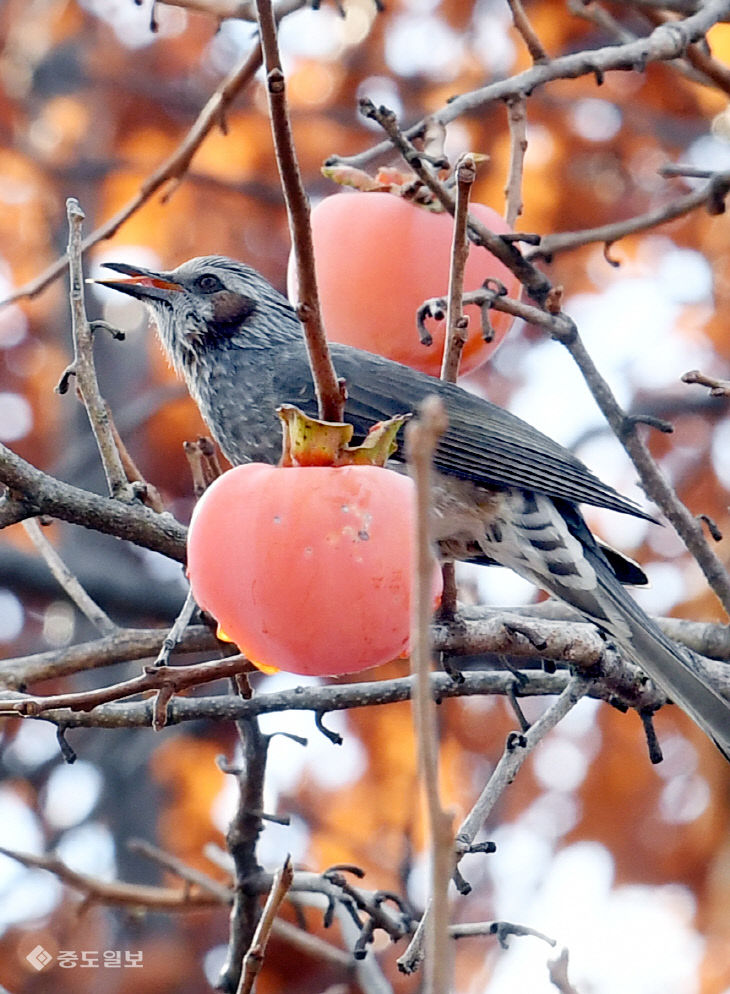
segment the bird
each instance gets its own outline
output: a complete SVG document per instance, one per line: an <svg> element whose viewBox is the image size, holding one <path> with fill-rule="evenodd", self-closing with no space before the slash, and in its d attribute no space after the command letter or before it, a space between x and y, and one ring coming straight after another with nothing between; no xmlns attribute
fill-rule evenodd
<svg viewBox="0 0 730 994"><path fill-rule="evenodd" d="M585 504L651 520L657 520L595 476L575 455L515 415L463 389L378 355L332 341L329 348L336 372L346 383L345 419L363 437L374 423L414 410L433 393L441 397L449 422L434 452L433 539L443 558L500 564L575 608L614 641L668 697L688 713L730 761L730 703L696 671L688 651L668 639L625 589L625 584L646 581L640 567L599 541L589 530L579 506ZM301 323L291 303L251 266L224 256L196 257L169 271L158 272L125 263L103 264L121 276L94 281L140 300L146 306L171 365L184 381L219 448L233 466L254 461L276 464L282 447L275 411L280 404L293 404L316 417L317 401ZM405 454L401 443L392 458L396 465L405 463Z"/></svg>

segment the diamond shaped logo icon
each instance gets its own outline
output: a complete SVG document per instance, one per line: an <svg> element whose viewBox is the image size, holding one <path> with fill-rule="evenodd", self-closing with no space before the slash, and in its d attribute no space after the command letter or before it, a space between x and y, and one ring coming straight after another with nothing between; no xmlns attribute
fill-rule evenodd
<svg viewBox="0 0 730 994"><path fill-rule="evenodd" d="M37 971L41 971L52 962L53 957L42 945L38 944L25 958Z"/></svg>

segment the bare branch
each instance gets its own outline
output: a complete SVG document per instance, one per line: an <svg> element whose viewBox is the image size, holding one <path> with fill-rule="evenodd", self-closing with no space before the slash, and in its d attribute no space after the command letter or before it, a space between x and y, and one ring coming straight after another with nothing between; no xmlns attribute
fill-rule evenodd
<svg viewBox="0 0 730 994"><path fill-rule="evenodd" d="M514 779L528 755L552 728L556 725L588 691L589 683L584 677L574 676L557 699L526 733L511 733L504 752L476 803L459 828L455 841L457 860L470 851L476 836L499 798ZM423 915L418 929L405 952L398 959L399 968L406 973L413 973L423 958L423 938L428 926L423 923L435 912L431 905Z"/></svg>
<svg viewBox="0 0 730 994"><path fill-rule="evenodd" d="M684 56L691 67L722 91L730 95L730 70L727 65L711 55L699 45L694 43L687 46ZM659 9L646 9L644 14L653 24L658 25L676 22L674 15Z"/></svg>
<svg viewBox="0 0 730 994"><path fill-rule="evenodd" d="M111 635L119 630L115 623L94 601L83 587L78 578L74 575L42 532L38 519L33 518L23 522L25 530L35 547L42 556L55 579L78 608L99 631L103 635Z"/></svg>
<svg viewBox="0 0 730 994"><path fill-rule="evenodd" d="M521 0L507 0L511 11L514 25L516 29L522 37L534 63L541 63L547 61L548 57L524 10Z"/></svg>
<svg viewBox="0 0 730 994"><path fill-rule="evenodd" d="M164 637L164 630L156 629L117 629L114 633L92 641L68 647L0 661L0 685L10 690L28 686L43 681L120 663L150 658L154 658ZM209 628L202 626L193 626L187 628L178 646L179 651L194 653L217 650L219 643Z"/></svg>
<svg viewBox="0 0 730 994"><path fill-rule="evenodd" d="M413 714L418 750L420 774L426 798L431 859L431 905L434 909L428 933L424 988L427 994L446 994L451 989L452 961L448 933L449 911L448 888L453 870L453 840L450 814L443 809L440 801L438 767L438 731L435 702L431 694L429 676L432 666L429 624L432 613L432 581L434 562L430 536L431 486L433 456L437 443L447 426L445 410L439 398L431 396L424 400L418 418L406 426L406 438L409 469L416 487L416 557L412 595L411 662L414 683Z"/></svg>
<svg viewBox="0 0 730 994"><path fill-rule="evenodd" d="M113 216L84 239L81 244L82 251L86 251L98 243L113 236L138 210L160 190L167 187L167 197L186 174L195 154L209 133L216 127L224 127L226 111L240 92L253 78L261 63L261 48L256 44L234 67L216 89L181 143L167 159L144 181L137 194ZM18 289L0 303L0 307L28 297L35 297L64 272L68 261L64 255L33 280Z"/></svg>
<svg viewBox="0 0 730 994"><path fill-rule="evenodd" d="M238 994L250 994L263 964L265 952L280 906L291 886L293 879L293 869L288 854L283 865L276 873L262 913L256 928L251 945L244 958L242 975L238 987Z"/></svg>
<svg viewBox="0 0 730 994"><path fill-rule="evenodd" d="M105 703L116 701L148 691L168 688L173 692L212 681L251 671L254 667L244 656L236 655L225 659L183 666L147 666L139 676L99 689L74 693L45 696L20 695L0 701L0 713L15 713L27 717L38 716L49 710L66 709L73 711L89 711Z"/></svg>
<svg viewBox="0 0 730 994"><path fill-rule="evenodd" d="M713 25L726 19L730 13L729 0L709 0L684 20L662 25L654 29L647 37L588 51L583 50L549 60L506 79L493 82L482 88L459 95L430 116L443 124L477 111L490 103L518 96L529 96L538 88L556 80L579 78L591 74L600 79L609 71L631 70L642 71L649 63L674 60L685 53L687 45L702 40ZM388 153L390 143L382 142L357 155L346 157L333 157L332 161L360 168ZM406 138L413 138L422 132L425 123L422 119L405 132Z"/></svg>
<svg viewBox="0 0 730 994"><path fill-rule="evenodd" d="M646 444L636 431L636 423L623 412L610 388L597 369L577 332L571 338L562 341L580 369L601 411L637 469L645 493L662 511L699 565L708 583L726 610L730 615L730 579L723 563L707 542L701 525L682 502L652 456Z"/></svg>
<svg viewBox="0 0 730 994"><path fill-rule="evenodd" d="M237 991L242 974L245 957L253 942L259 914L257 894L243 884L260 869L255 851L262 826L264 779L269 739L262 734L256 716L249 716L237 722L237 729L242 751L240 768L228 771L235 776L239 792L237 808L226 834L226 844L233 861L235 877L234 900L231 909L227 956L216 986L225 991ZM241 700L242 704L252 702Z"/></svg>
<svg viewBox="0 0 730 994"><path fill-rule="evenodd" d="M696 384L710 388L710 395L716 397L730 397L730 380L720 379L708 376L697 370L692 370L682 375L681 380L687 384Z"/></svg>
<svg viewBox="0 0 730 994"><path fill-rule="evenodd" d="M342 422L344 409L344 394L336 375L331 359L324 330L316 278L308 199L304 187L293 142L285 89L285 81L279 54L276 27L271 0L255 0L267 75L267 91L276 156L285 200L296 258L299 294L298 314L303 325L309 358L318 399L319 415L323 421Z"/></svg>
<svg viewBox="0 0 730 994"><path fill-rule="evenodd" d="M522 187L524 160L528 144L526 135L527 123L526 102L524 97L516 97L507 101L508 119L510 134L510 157L508 171L508 177L505 189L506 200L505 219L510 228L514 228L517 219L523 211Z"/></svg>
<svg viewBox="0 0 730 994"><path fill-rule="evenodd" d="M472 156L466 155L460 159L455 168L456 184L456 195L446 317L446 332L440 379L454 384L457 380L462 352L468 336L469 318L463 313L463 302L464 273L469 251L469 243L467 239L467 221L470 192L476 176L476 167Z"/></svg>
<svg viewBox="0 0 730 994"><path fill-rule="evenodd" d="M161 553L181 562L186 558L186 529L170 513L157 514L138 504L126 504L67 484L39 470L0 443L0 482L11 489L11 498L0 498L0 523L4 526L27 518L46 515L117 537Z"/></svg>
<svg viewBox="0 0 730 994"><path fill-rule="evenodd" d="M68 253L70 276L70 299L73 331L74 359L71 368L75 377L79 394L86 410L101 458L104 471L111 496L129 503L134 496L128 483L110 425L108 409L99 391L93 355L93 336L85 313L84 296L84 282L82 264L82 224L85 215L76 199L70 197L67 201L67 214L69 226Z"/></svg>
<svg viewBox="0 0 730 994"><path fill-rule="evenodd" d="M105 904L131 908L172 912L182 912L221 905L220 897L187 885L179 888L167 888L113 881L105 881L73 870L56 855L37 855L0 847L0 853L30 868L38 868L50 871L60 880L84 894L87 902Z"/></svg>
<svg viewBox="0 0 730 994"><path fill-rule="evenodd" d="M704 205L711 214L721 213L730 188L730 170L713 174L707 185L682 196L674 198L663 206L625 220L582 231L559 233L542 237L539 245L527 253L530 259L542 258L549 259L560 252L596 242L603 242L610 245L629 235L648 230L687 214Z"/></svg>

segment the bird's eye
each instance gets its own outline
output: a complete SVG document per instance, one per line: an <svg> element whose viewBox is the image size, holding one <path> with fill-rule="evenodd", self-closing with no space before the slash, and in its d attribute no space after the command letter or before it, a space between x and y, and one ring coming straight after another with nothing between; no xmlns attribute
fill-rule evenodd
<svg viewBox="0 0 730 994"><path fill-rule="evenodd" d="M201 275L196 282L197 289L204 293L212 293L224 289L223 285L217 276L210 274Z"/></svg>

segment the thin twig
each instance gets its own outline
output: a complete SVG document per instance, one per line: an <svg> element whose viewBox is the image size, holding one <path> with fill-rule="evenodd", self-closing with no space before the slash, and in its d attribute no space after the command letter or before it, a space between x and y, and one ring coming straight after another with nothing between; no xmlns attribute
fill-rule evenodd
<svg viewBox="0 0 730 994"><path fill-rule="evenodd" d="M551 946L556 946L556 941L538 930L520 924L499 920L493 921L462 923L450 926L449 933L455 939L461 939L475 936L492 935L497 935L501 944L506 945L506 937L510 935L521 936L532 936L538 938Z"/></svg>
<svg viewBox="0 0 730 994"><path fill-rule="evenodd" d="M135 494L144 504L158 513L164 513L166 509L160 493L155 486L145 479L127 447L117 428L110 407L105 403L108 422L114 441L115 447L118 452L126 478L130 483Z"/></svg>
<svg viewBox="0 0 730 994"><path fill-rule="evenodd" d="M84 302L84 282L82 266L82 225L85 216L76 198L67 198L67 214L69 226L68 255L70 275L70 299L73 331L74 357L72 367L79 393L87 413L100 455L110 495L127 503L134 499L134 494L128 482L109 422L108 409L99 391L93 355L93 336L86 316Z"/></svg>
<svg viewBox="0 0 730 994"><path fill-rule="evenodd" d="M443 124L482 110L488 104L515 96L532 94L538 88L557 80L578 78L592 74L601 79L608 71L643 70L650 63L675 59L682 56L688 44L702 39L715 24L726 19L730 13L729 0L707 0L696 12L682 20L657 27L647 36L619 45L612 44L593 50L582 50L548 60L506 79L498 80L481 88L459 95L429 116ZM357 155L345 157L332 157L331 161L338 164L363 167L389 152L389 142L382 142ZM407 130L406 138L414 138L423 132L424 123L422 119Z"/></svg>
<svg viewBox="0 0 730 994"><path fill-rule="evenodd" d="M528 143L526 135L527 127L527 107L525 97L519 96L507 101L508 120L510 136L510 157L508 169L508 176L505 188L506 203L505 212L505 219L510 228L514 228L517 218L521 215L523 208L522 192L524 161Z"/></svg>
<svg viewBox="0 0 730 994"><path fill-rule="evenodd" d="M429 626L432 613L432 580L434 564L430 531L432 465L435 448L447 425L443 403L435 396L429 396L423 403L417 419L406 426L409 469L416 485L416 557L412 595L411 660L414 682L413 713L418 749L420 772L426 798L431 856L431 899L434 910L427 940L424 988L427 994L447 994L451 986L451 948L448 939L449 910L448 888L453 870L453 840L450 814L443 810L440 799L438 777L438 731L436 707L428 680L432 665Z"/></svg>
<svg viewBox="0 0 730 994"><path fill-rule="evenodd" d="M255 0L266 71L267 91L276 156L296 258L299 294L298 314L303 325L309 358L317 395L320 419L341 423L344 410L344 395L332 363L324 330L316 278L308 199L304 187L291 132L291 125L287 103L285 78L281 66L275 20L271 0Z"/></svg>
<svg viewBox="0 0 730 994"><path fill-rule="evenodd" d="M245 956L251 946L257 924L259 912L257 895L243 884L259 869L256 850L259 835L262 829L263 793L269 738L262 734L256 716L237 722L236 726L242 750L241 768L234 773L239 791L237 808L226 833L226 843L234 865L234 901L231 909L227 955L217 983L220 990L232 992L237 990L241 977Z"/></svg>
<svg viewBox="0 0 730 994"><path fill-rule="evenodd" d="M526 759L548 732L553 729L590 689L589 680L580 675L574 675L562 693L533 724L527 732L521 733L518 742L509 741L487 784L459 828L456 836L457 852L459 856L468 852L475 839L504 790L513 780Z"/></svg>
<svg viewBox="0 0 730 994"><path fill-rule="evenodd" d="M43 533L37 518L33 518L22 522L25 530L34 545L45 561L55 579L77 607L102 635L112 635L120 630L116 624L90 596Z"/></svg>
<svg viewBox="0 0 730 994"><path fill-rule="evenodd" d="M660 508L700 567L708 583L724 607L726 613L730 614L730 579L723 563L707 542L701 525L682 502L652 456L644 440L636 431L636 424L623 412L610 388L597 369L579 336L575 334L562 342L580 369L600 409L638 471L645 494Z"/></svg>
<svg viewBox="0 0 730 994"><path fill-rule="evenodd" d="M184 603L170 630L163 641L155 662L156 666L167 665L171 654L180 643L197 607L192 591L189 588Z"/></svg>
<svg viewBox="0 0 730 994"><path fill-rule="evenodd" d="M461 824L456 836L456 851L457 859L469 852L476 837L492 809L507 787L511 784L527 757L544 737L572 708L588 691L590 684L584 677L574 675L559 697L525 733L510 737L504 752L482 792L470 812ZM428 919L435 913L433 903L425 911L418 928L405 952L398 958L398 966L403 972L412 973L424 958L423 942L428 928Z"/></svg>
<svg viewBox="0 0 730 994"><path fill-rule="evenodd" d="M521 0L507 0L511 11L514 25L516 29L522 37L534 63L538 64L547 61L548 57L524 10Z"/></svg>
<svg viewBox="0 0 730 994"><path fill-rule="evenodd" d="M186 556L186 529L170 513L158 514L138 504L126 504L65 483L38 469L0 443L0 481L11 489L11 498L0 498L0 528L31 517L50 516L122 539L163 554L184 563Z"/></svg>
<svg viewBox="0 0 730 994"><path fill-rule="evenodd" d="M232 891L228 885L221 883L198 869L188 865L178 857L166 852L143 839L130 839L127 844L127 848L130 852L142 855L177 875L186 882L197 886L215 896L223 903L229 904L232 899Z"/></svg>
<svg viewBox="0 0 730 994"><path fill-rule="evenodd" d="M474 158L467 154L460 159L455 168L456 184L456 195L447 302L446 335L440 377L443 381L456 383L463 349L468 336L469 319L464 313L462 304L465 268L469 252L469 244L467 236L467 221L470 192L476 177L476 169Z"/></svg>
<svg viewBox="0 0 730 994"><path fill-rule="evenodd" d="M164 629L154 628L150 629L116 629L114 633L91 641L67 647L4 660L0 664L0 685L9 690L26 687L48 679L54 679L89 670L143 659L154 658L164 634ZM178 647L179 651L193 653L214 651L218 646L217 640L209 628L202 626L193 626L187 628Z"/></svg>
<svg viewBox="0 0 730 994"><path fill-rule="evenodd" d="M89 711L102 704L120 700L150 690L159 690L168 686L174 692L204 683L248 672L252 669L252 664L241 654L224 659L182 666L146 666L140 675L103 688L73 693L53 695L43 697L26 695L14 699L0 700L0 711L15 713L27 717L40 715L47 711L61 708L82 711Z"/></svg>
<svg viewBox="0 0 730 994"><path fill-rule="evenodd" d="M463 309L464 272L469 252L469 242L467 238L467 221L470 192L476 177L476 168L473 156L467 154L460 159L455 169L456 183L456 194L447 301L446 306L446 330L440 378L448 382L457 382L460 363L463 349L468 337L469 319ZM454 563L448 561L442 565L443 585L440 612L443 617L453 616L457 609L457 589Z"/></svg>
<svg viewBox="0 0 730 994"><path fill-rule="evenodd" d="M330 711L385 705L410 700L413 686L410 677L389 681L317 688L300 688L257 696L247 701L231 694L203 697L175 697L168 705L167 726L190 721L229 721L249 718L253 715L291 710ZM28 715L69 729L89 727L108 728L152 727L153 717L151 700L116 702L98 705L89 712L61 708ZM507 696L514 692L515 677L511 671L489 671L463 672L463 680L457 682L447 673L431 674L432 693L439 699L497 694ZM550 673L536 671L523 674L526 678L520 689L520 696L555 696L566 688L569 678L565 671ZM615 703L622 698L614 690L614 683L597 680L591 684L590 697ZM6 717L21 716L15 705L23 706L24 696L18 693L4 692L0 708ZM657 708L665 699L658 693L645 692L645 699ZM636 670L633 680L632 704L637 697L642 676Z"/></svg>
<svg viewBox="0 0 730 994"><path fill-rule="evenodd" d="M708 387L710 391L710 396L719 397L730 397L730 380L713 378L707 375L698 370L692 370L682 375L681 381L687 384L697 384L703 386Z"/></svg>
<svg viewBox="0 0 730 994"><path fill-rule="evenodd" d="M577 232L566 232L543 236L538 246L527 253L530 259L542 258L550 259L560 252L600 241L610 246L626 236L654 228L662 224L683 216L705 205L711 214L720 213L730 189L730 171L714 173L707 184L682 196L672 199L662 206L628 219Z"/></svg>
<svg viewBox="0 0 730 994"><path fill-rule="evenodd" d="M143 909L171 912L181 912L219 906L221 898L187 885L177 888L168 888L114 881L101 880L74 870L54 854L40 856L0 846L0 853L29 868L45 869L54 874L58 879L83 893L88 901L130 908L134 910Z"/></svg>
<svg viewBox="0 0 730 994"><path fill-rule="evenodd" d="M238 987L237 994L250 994L263 964L266 948L280 907L291 886L293 879L293 868L288 854L283 865L275 874L273 882L255 931L251 945L244 958L242 975Z"/></svg>
<svg viewBox="0 0 730 994"><path fill-rule="evenodd" d="M223 127L227 110L243 88L252 80L261 63L261 48L257 43L233 68L216 89L179 145L142 184L138 192L114 215L85 238L81 244L83 251L112 236L148 201L161 189L168 187L167 196L186 174L196 153L210 132L218 127ZM16 290L0 303L0 307L28 297L35 297L64 272L68 261L64 255L31 281ZM297 0L296 7L302 6L302 0Z"/></svg>
<svg viewBox="0 0 730 994"><path fill-rule="evenodd" d="M474 305L485 311L492 309L507 313L542 328L553 337L559 340L571 337L577 329L571 318L560 310L554 313L523 301L507 297L504 293L504 286L494 279L487 279L485 287L464 293L462 299L463 305ZM434 316L445 312L447 304L445 298L433 298L424 302L419 309L418 320L422 322L424 316Z"/></svg>

